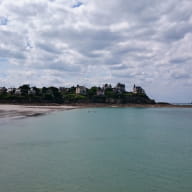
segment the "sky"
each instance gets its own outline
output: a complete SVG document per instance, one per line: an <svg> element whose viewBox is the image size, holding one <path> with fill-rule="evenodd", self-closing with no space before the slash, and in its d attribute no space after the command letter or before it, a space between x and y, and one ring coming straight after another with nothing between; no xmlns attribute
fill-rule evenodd
<svg viewBox="0 0 192 192"><path fill-rule="evenodd" d="M105 83L117 84L118 82L125 83L127 91L131 91L134 84L143 87L149 96L157 101L178 102L192 102L192 0L110 0L106 1L100 0L0 0L0 86L15 87L26 83L36 87L49 86L66 87L79 84L89 87L94 85L101 86Z"/></svg>

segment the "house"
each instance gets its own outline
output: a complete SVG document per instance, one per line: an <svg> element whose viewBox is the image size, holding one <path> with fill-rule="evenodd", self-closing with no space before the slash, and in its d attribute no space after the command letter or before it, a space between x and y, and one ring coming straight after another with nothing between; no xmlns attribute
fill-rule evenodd
<svg viewBox="0 0 192 192"><path fill-rule="evenodd" d="M112 87L111 84L104 84L103 87L104 90L109 89L113 88Z"/></svg>
<svg viewBox="0 0 192 192"><path fill-rule="evenodd" d="M70 93L70 88L63 87L59 87L59 92L62 93L67 94L65 93Z"/></svg>
<svg viewBox="0 0 192 192"><path fill-rule="evenodd" d="M124 93L125 91L125 84L118 83L114 89L114 92L119 93Z"/></svg>
<svg viewBox="0 0 192 192"><path fill-rule="evenodd" d="M20 88L16 88L15 91L15 95L21 95L22 93Z"/></svg>
<svg viewBox="0 0 192 192"><path fill-rule="evenodd" d="M14 94L16 89L14 88L8 88L7 91L7 93L12 94Z"/></svg>
<svg viewBox="0 0 192 192"><path fill-rule="evenodd" d="M35 88L30 88L28 91L28 95L36 95L36 91Z"/></svg>
<svg viewBox="0 0 192 192"><path fill-rule="evenodd" d="M64 93L66 92L66 88L64 87L59 87L59 92Z"/></svg>
<svg viewBox="0 0 192 192"><path fill-rule="evenodd" d="M0 87L0 94L5 94L7 91L8 90L4 87Z"/></svg>
<svg viewBox="0 0 192 192"><path fill-rule="evenodd" d="M145 91L142 87L138 86L137 87L134 83L133 89L133 93L138 94L145 94Z"/></svg>
<svg viewBox="0 0 192 192"><path fill-rule="evenodd" d="M96 93L97 96L103 96L105 93L103 88L98 87Z"/></svg>
<svg viewBox="0 0 192 192"><path fill-rule="evenodd" d="M85 95L87 92L87 88L86 87L77 85L76 89L75 93L76 91L76 94L80 94Z"/></svg>

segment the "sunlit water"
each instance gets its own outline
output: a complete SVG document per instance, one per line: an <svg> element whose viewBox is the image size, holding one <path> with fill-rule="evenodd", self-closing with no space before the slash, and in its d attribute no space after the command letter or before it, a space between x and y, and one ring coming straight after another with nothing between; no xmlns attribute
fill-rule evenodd
<svg viewBox="0 0 192 192"><path fill-rule="evenodd" d="M10 121L1 119L0 124L0 191L3 192L192 192L192 109L170 108L97 108L95 109L80 109L49 114L49 115Z"/></svg>

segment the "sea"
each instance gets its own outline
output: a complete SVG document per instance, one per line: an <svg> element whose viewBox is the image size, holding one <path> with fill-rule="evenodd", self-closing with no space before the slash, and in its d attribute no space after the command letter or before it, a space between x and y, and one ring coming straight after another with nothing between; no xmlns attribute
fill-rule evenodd
<svg viewBox="0 0 192 192"><path fill-rule="evenodd" d="M192 108L121 108L97 108L77 109L51 113L43 116L14 119L0 119L0 191L3 192L192 192Z"/></svg>

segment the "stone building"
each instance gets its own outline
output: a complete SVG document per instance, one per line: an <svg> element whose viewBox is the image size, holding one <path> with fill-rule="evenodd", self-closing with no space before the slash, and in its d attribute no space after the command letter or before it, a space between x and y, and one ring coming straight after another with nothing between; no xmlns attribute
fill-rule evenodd
<svg viewBox="0 0 192 192"><path fill-rule="evenodd" d="M76 90L76 94L79 94L86 95L87 91L87 88L86 87L77 85Z"/></svg>

